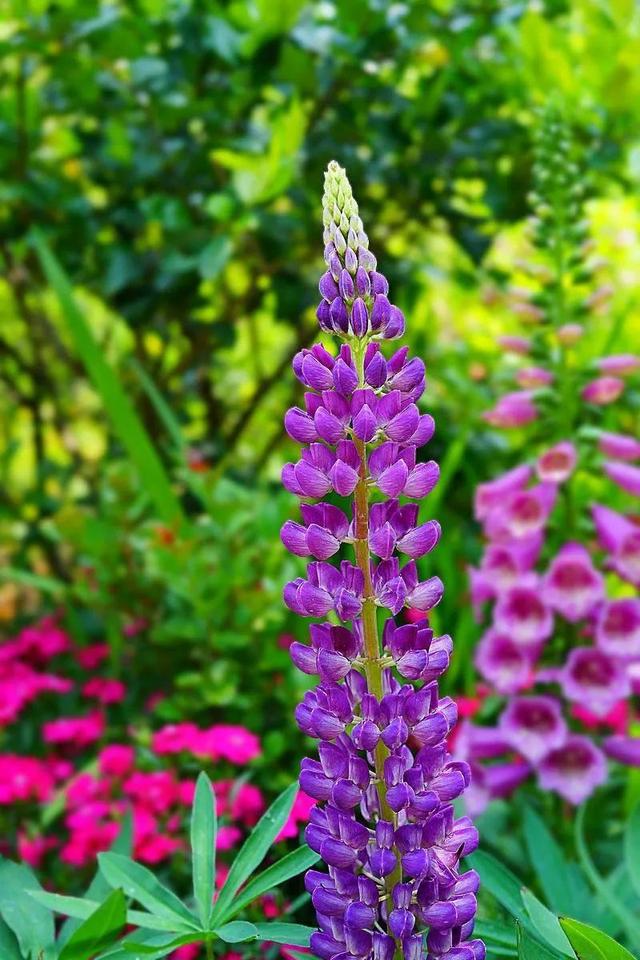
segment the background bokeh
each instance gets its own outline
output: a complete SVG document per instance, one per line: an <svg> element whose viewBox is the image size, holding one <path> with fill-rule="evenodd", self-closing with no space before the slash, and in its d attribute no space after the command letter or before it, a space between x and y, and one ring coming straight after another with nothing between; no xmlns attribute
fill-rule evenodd
<svg viewBox="0 0 640 960"><path fill-rule="evenodd" d="M291 667L286 647L299 627L281 602L281 586L300 570L280 544L278 530L295 506L279 485L280 467L294 452L282 429L283 412L302 392L290 371L291 356L316 336L317 281L322 268L322 171L333 157L347 168L374 251L408 320L407 342L428 364L428 406L439 426L430 454L440 460L444 476L429 505L444 527L443 542L428 564L448 585L436 622L457 641L446 692L474 694L472 648L479 634L467 598L466 566L479 556L479 535L470 511L474 485L505 468L519 436L497 437L480 417L502 390L503 356L496 337L521 329L514 309L525 249L536 108L553 98L561 104L573 131L587 184L590 232L612 294L590 330L594 354L636 348L640 331L639 180L640 12L633 0L533 0L529 2L310 2L287 0L89 2L84 0L0 2L0 259L0 628L6 642L29 623L51 615L77 648L108 644L103 674L126 684L125 700L108 709L103 744L129 737L147 755L152 731L171 722L241 725L259 737L260 753L251 763L250 779L271 797L292 780L303 748L291 714L305 682ZM155 471L145 472L117 394L92 382L72 318L42 270L42 242L57 256L100 354L129 397L156 451ZM1 752L39 754L43 723L88 709L76 685L69 693L45 692L0 733ZM7 813L8 832L56 833L64 807L45 802Z"/></svg>

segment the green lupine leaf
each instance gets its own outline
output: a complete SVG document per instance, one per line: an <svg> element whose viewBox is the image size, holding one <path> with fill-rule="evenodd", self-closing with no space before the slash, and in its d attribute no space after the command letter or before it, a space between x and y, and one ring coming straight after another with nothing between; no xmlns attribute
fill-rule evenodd
<svg viewBox="0 0 640 960"><path fill-rule="evenodd" d="M152 872L145 867L126 857L112 853L99 854L98 860L100 869L108 883L114 888L121 887L127 896L136 900L153 914L176 922L176 932L182 929L198 929L195 917L175 894L160 883Z"/></svg>
<svg viewBox="0 0 640 960"><path fill-rule="evenodd" d="M213 911L212 921L218 922L218 918L225 916L232 901L239 888L262 861L286 822L291 811L299 785L294 783L279 796L258 822L238 853L230 869Z"/></svg>
<svg viewBox="0 0 640 960"><path fill-rule="evenodd" d="M119 889L112 891L107 898L73 933L60 952L58 960L85 960L99 951L104 949L120 936L126 923L126 902L123 892Z"/></svg>
<svg viewBox="0 0 640 960"><path fill-rule="evenodd" d="M202 934L183 935L176 937L175 935L154 933L145 935L143 930L137 930L127 936L113 947L100 955L98 960L159 960L171 953L178 947L186 944L200 942Z"/></svg>
<svg viewBox="0 0 640 960"><path fill-rule="evenodd" d="M316 928L306 926L298 924L274 921L276 922L263 922L255 924L259 938L266 941L270 941L282 944L290 944L293 946L308 947L311 935L316 932Z"/></svg>
<svg viewBox="0 0 640 960"><path fill-rule="evenodd" d="M319 860L319 856L306 845L293 851L269 867L252 880L233 901L230 907L221 920L226 920L238 913L259 896L291 878L308 869Z"/></svg>
<svg viewBox="0 0 640 960"><path fill-rule="evenodd" d="M96 901L92 901L82 898L69 897L40 890L30 892L33 899L54 911L80 921L86 920L101 904ZM142 911L128 910L126 916L127 922L148 930L174 932L178 922L173 918L162 917Z"/></svg>
<svg viewBox="0 0 640 960"><path fill-rule="evenodd" d="M215 870L215 847L217 827L215 795L209 779L205 773L201 772L197 780L191 818L191 845L193 890L202 926L205 930L209 929L209 921L212 910Z"/></svg>
<svg viewBox="0 0 640 960"><path fill-rule="evenodd" d="M245 921L232 921L215 929L214 933L225 942L230 943L236 943L256 939L258 935L257 927L252 923Z"/></svg>
<svg viewBox="0 0 640 960"><path fill-rule="evenodd" d="M579 960L637 960L629 951L600 930L582 922L569 918L560 918L560 923L570 942L575 950Z"/></svg>

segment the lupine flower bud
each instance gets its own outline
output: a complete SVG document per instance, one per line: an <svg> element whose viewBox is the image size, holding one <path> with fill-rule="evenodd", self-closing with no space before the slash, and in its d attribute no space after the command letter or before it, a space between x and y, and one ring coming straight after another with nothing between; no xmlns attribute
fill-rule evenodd
<svg viewBox="0 0 640 960"><path fill-rule="evenodd" d="M453 643L448 636L435 637L426 620L401 625L394 619L406 606L427 613L440 601L444 587L437 576L420 582L415 560L435 549L442 531L436 520L419 523L417 502L436 485L440 471L434 461L417 462L417 450L433 436L434 420L416 407L425 387L424 364L402 348L386 359L379 342L402 335L405 317L388 299L388 282L377 270L346 174L333 162L326 173L323 206L325 257L328 268L320 283L319 325L344 341L336 358L318 346L295 355L294 374L308 389L303 406L287 412L284 425L291 438L304 445L299 462L286 464L281 479L290 492L316 501L330 492L352 499L344 508L322 502L301 504L301 522L287 521L281 531L282 542L294 555L311 558L306 573L285 586L284 601L298 615L322 620L330 613L342 623L316 622L310 628L310 644L291 643L291 658L303 673L320 677L295 710L300 730L319 741L319 760L303 759L299 784L317 803L306 831L307 844L324 859L328 872L309 870L306 880L320 928L311 938L311 950L322 960L357 958L419 960L423 955L421 930L428 928L429 959L484 960L484 943L472 937L478 881L473 871L462 874L459 861L477 846L477 833L468 818L455 819L452 803L470 784L468 764L451 759L445 742L458 717L454 702L438 695L437 681L448 665ZM377 607L385 610L385 626L378 637ZM351 559L327 562L344 550ZM376 491L386 499L368 502Z"/></svg>

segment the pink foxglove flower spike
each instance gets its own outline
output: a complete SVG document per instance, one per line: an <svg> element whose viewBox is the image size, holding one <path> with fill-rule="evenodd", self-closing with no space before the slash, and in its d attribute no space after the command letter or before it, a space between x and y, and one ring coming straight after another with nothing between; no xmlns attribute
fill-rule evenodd
<svg viewBox="0 0 640 960"><path fill-rule="evenodd" d="M476 651L476 667L499 698L493 731L500 749L489 757L483 742L491 728L464 729L457 742L458 753L473 763L472 810L520 784L532 771L543 789L555 791L572 804L581 803L607 776L606 754L617 761L640 766L640 741L626 736L630 695L640 677L640 597L629 594L640 587L640 526L636 518L640 485L640 439L627 433L608 430L625 399L625 390L639 374L640 357L622 353L585 362L574 348L585 332L589 310L603 309L603 296L585 296L584 284L601 267L584 260L585 226L580 203L581 187L564 124L550 110L544 119L537 146L534 245L552 268L535 299L542 311L537 328L528 325L527 363L514 379L529 390L504 395L484 418L496 428L528 427L526 444L537 453L476 489L475 514L486 540L479 566L470 571L471 599L479 620L490 614ZM626 512L592 500L594 488L618 506L627 500ZM521 776L501 774L519 762Z"/></svg>

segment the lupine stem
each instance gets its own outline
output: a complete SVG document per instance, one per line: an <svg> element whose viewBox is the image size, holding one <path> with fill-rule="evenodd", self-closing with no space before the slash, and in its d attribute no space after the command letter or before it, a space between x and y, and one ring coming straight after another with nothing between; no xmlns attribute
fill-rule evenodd
<svg viewBox="0 0 640 960"><path fill-rule="evenodd" d="M369 543L369 499L366 443L356 439L355 443L360 459L359 480L354 493L355 538L354 542L355 560L364 577L363 606L361 618L363 636L364 660L364 670L369 690L380 702L384 695L383 671L378 631L375 597L371 575L371 561ZM374 752L377 787L381 817L397 826L397 818L387 803L384 775L384 762L390 751L380 740ZM391 892L397 883L402 882L402 869L397 851L394 847L397 860L396 868L386 879L385 888L390 902ZM360 387L364 387L364 351L354 350L356 367Z"/></svg>

